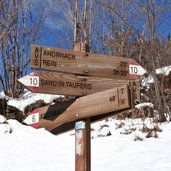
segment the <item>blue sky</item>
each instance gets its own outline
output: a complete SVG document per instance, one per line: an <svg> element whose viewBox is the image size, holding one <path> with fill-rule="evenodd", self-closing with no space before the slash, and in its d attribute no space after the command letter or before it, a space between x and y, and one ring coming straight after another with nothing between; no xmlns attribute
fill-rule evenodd
<svg viewBox="0 0 171 171"><path fill-rule="evenodd" d="M74 38L73 37L73 31L72 26L73 28L71 21L68 19L67 14L67 10L65 10L62 8L58 6L56 6L56 12L54 8L53 15L52 15L46 18L43 32L42 36L40 40L36 41L37 44L41 44L46 46L50 46L68 49L72 49L72 45L70 39ZM166 11L161 15L160 16L160 23L158 26L158 36L163 39L167 37L169 33L170 35L171 33L171 8L170 11ZM53 5L52 1L48 0L44 1L47 2L51 2L49 6L51 8L46 8L46 14L50 13L49 12L48 9L53 9ZM98 22L99 25L100 27L104 24L99 20L99 16L96 16L95 21ZM137 22L137 28L139 27L140 30L143 29L141 21ZM165 2L165 6L168 6L168 3ZM100 28L99 31L102 31ZM106 34L108 34L107 31ZM160 1L155 1L158 2Z"/></svg>
<svg viewBox="0 0 171 171"><path fill-rule="evenodd" d="M41 38L33 43L37 44L52 47L62 48L67 49L72 49L73 47L72 41L73 37L73 24L69 18L69 14L67 8L65 8L65 3L63 7L62 7L58 5L54 5L54 2L60 3L61 2L66 3L66 0L61 1L49 0L32 0L32 14L34 19L37 20L41 20L40 16L43 12L43 19L45 19L43 33L42 31ZM170 11L166 11L161 15L160 16L160 24L158 27L159 32L158 36L163 39L167 37L169 33L171 36L171 9L170 2L168 5L167 1L164 1L164 5L169 8L170 8ZM99 12L99 8L93 11L96 15L93 22L95 22L94 25L98 23L98 31L100 32L105 31L106 35L111 33L101 27L104 26L102 21L101 21L97 12ZM98 37L98 33L94 31L95 32L92 32L93 39L95 35L96 36ZM93 42L95 46L98 46L98 39ZM141 29L142 27L141 23L140 23L136 26ZM2 70L2 65L0 62L0 70ZM106 22L110 24L108 20L108 18L106 18ZM158 2L162 2L160 1L155 1ZM28 68L28 72L30 71ZM39 31L42 29L38 30Z"/></svg>

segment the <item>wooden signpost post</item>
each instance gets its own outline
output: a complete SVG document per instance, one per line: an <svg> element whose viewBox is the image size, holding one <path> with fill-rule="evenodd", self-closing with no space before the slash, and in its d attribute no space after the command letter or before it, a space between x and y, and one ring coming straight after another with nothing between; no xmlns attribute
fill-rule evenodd
<svg viewBox="0 0 171 171"><path fill-rule="evenodd" d="M135 60L128 58L118 57L91 53L67 50L55 48L43 47L45 46L32 45L31 50L31 60L30 64L31 68L36 69L48 70L55 71L70 73L72 73L82 75L96 76L106 78L118 79L129 80L135 80L139 78L140 76L146 72Z"/></svg>

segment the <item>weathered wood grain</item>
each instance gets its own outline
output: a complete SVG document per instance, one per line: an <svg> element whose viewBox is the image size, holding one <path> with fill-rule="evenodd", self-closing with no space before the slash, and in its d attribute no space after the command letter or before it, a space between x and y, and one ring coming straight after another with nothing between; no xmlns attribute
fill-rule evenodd
<svg viewBox="0 0 171 171"><path fill-rule="evenodd" d="M49 131L60 125L68 122L75 121L86 118L91 117L118 110L130 108L130 104L129 91L127 86L124 86L112 89L85 96L79 98L74 102L61 114L53 121L50 121L43 119L40 120L39 125L40 127L44 127Z"/></svg>
<svg viewBox="0 0 171 171"><path fill-rule="evenodd" d="M138 65L133 59L120 57L104 55L91 53L74 51L55 48L50 48L42 46L34 45L32 45L31 50L31 60L30 64L31 68L36 69L48 70L55 71L70 73L74 73L82 75L88 75L102 77L117 79L130 80L134 80L140 77L138 76L140 75L130 75L129 72L129 64L133 64Z"/></svg>
<svg viewBox="0 0 171 171"><path fill-rule="evenodd" d="M71 74L67 74L52 72L34 72L19 79L19 82L23 84L26 88L33 92L39 93L50 94L66 95L81 96L91 94L105 90L117 87L124 85L129 85L129 81L127 80L116 80L108 78L93 77L87 76L78 76ZM26 80L28 83L32 77L33 76L39 76L37 77L39 84L35 88L34 84L33 86L26 86L25 84Z"/></svg>

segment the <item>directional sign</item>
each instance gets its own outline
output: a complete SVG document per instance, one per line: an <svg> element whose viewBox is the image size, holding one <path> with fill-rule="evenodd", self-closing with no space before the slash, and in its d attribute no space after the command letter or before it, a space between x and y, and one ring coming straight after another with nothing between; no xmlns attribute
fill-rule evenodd
<svg viewBox="0 0 171 171"><path fill-rule="evenodd" d="M103 55L84 52L81 52L61 49L45 47L43 46L32 45L31 50L31 62L30 64L31 68L36 69L48 70L55 71L71 73L77 73L75 74L94 76L110 78L116 79L131 80L135 80L137 79L146 72L137 62L132 59L128 58L119 57Z"/></svg>
<svg viewBox="0 0 171 171"><path fill-rule="evenodd" d="M32 73L21 78L18 81L28 88L30 91L38 93L53 94L71 95L76 96L81 96L91 94L105 90L124 85L129 85L129 81L125 80L117 80L106 78L95 77L81 76L76 76L71 74L55 73L39 72L35 72L37 73Z"/></svg>
<svg viewBox="0 0 171 171"><path fill-rule="evenodd" d="M55 114L59 113L57 108L55 111L55 108L53 108L57 105L55 104L51 105L38 108L39 112L39 123L38 123L36 128L42 127L41 122L42 124L42 120L44 122L48 122L48 120L50 120L54 120L54 119L58 117L57 116L53 119L52 118L51 115L55 116ZM91 123L97 122L98 121L103 120L115 115L122 114L128 112L129 112L132 110L129 108L125 109L124 109L117 111L115 111L111 112L96 116L89 118L91 119ZM57 125L57 127L53 129L49 130L52 133L56 135L59 134L66 132L75 128L75 121L70 121L72 122L67 122L63 124L59 125ZM49 115L46 119L42 119L46 116L44 115ZM50 117L50 118L52 119L50 119L48 118ZM31 124L30 126L32 126Z"/></svg>
<svg viewBox="0 0 171 171"><path fill-rule="evenodd" d="M40 110L36 109L31 113L30 112L30 116L29 114L28 116L23 122L26 124L31 126L35 128L38 128L39 118L39 111Z"/></svg>
<svg viewBox="0 0 171 171"><path fill-rule="evenodd" d="M39 123L39 127L44 127L49 131L53 129L62 124L73 121L79 120L84 118L91 117L99 115L110 112L117 111L130 108L130 104L129 91L127 86L123 86L116 88L107 90L89 95L85 96L79 98L68 107L64 112L60 114L52 121L41 119Z"/></svg>

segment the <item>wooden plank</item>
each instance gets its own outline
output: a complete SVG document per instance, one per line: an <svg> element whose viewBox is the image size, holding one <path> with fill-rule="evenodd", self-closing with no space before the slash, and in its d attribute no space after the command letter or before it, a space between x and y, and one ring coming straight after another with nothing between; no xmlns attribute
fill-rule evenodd
<svg viewBox="0 0 171 171"><path fill-rule="evenodd" d="M117 80L106 78L94 77L82 76L78 76L71 74L56 73L42 72L34 72L19 79L18 81L22 84L28 89L33 92L40 93L51 94L66 95L81 96L91 94L105 90L117 87L124 85L129 85L129 81L127 80Z"/></svg>
<svg viewBox="0 0 171 171"><path fill-rule="evenodd" d="M96 116L89 118L91 119L91 123L95 123L95 122L103 120L116 115L121 114L128 112L132 111L131 110L129 107L128 109L124 109L117 111L111 112ZM71 121L73 122L68 122L58 126L51 130L49 131L52 133L56 135L67 132L68 131L73 130L75 125L75 121Z"/></svg>
<svg viewBox="0 0 171 171"><path fill-rule="evenodd" d="M31 68L36 69L48 70L55 71L70 73L73 73L82 75L86 75L102 77L117 79L129 80L133 80L137 79L142 75L146 72L145 71L135 60L128 58L119 57L97 54L67 50L55 48L43 47L45 46L32 45L31 48L31 60L30 64Z"/></svg>
<svg viewBox="0 0 171 171"><path fill-rule="evenodd" d="M76 101L75 100L74 98L72 99L73 98L69 99L66 101L61 101L56 103L52 105L46 106L39 108L39 113L40 119L49 120L53 121L54 120L58 117L63 113L64 113L69 106Z"/></svg>
<svg viewBox="0 0 171 171"><path fill-rule="evenodd" d="M78 99L73 103L61 114L53 121L48 121L44 119L41 119L39 123L39 127L44 127L49 131L60 125L68 122L75 121L82 119L99 115L106 113L123 109L126 109L130 107L129 91L127 86L123 86L121 87L112 89L85 96L82 97Z"/></svg>
<svg viewBox="0 0 171 171"><path fill-rule="evenodd" d="M28 113L26 118L23 118L23 123L24 123L31 126L35 128L39 128L40 126L39 122L41 121L39 120L45 120L45 121L49 120L52 121L54 120L59 116L74 102L75 102L75 98L67 98L67 100L66 98L64 102L62 99L58 101L54 104L38 108L34 109L32 112ZM38 117L37 115L38 113Z"/></svg>
<svg viewBox="0 0 171 171"><path fill-rule="evenodd" d="M36 128L42 127L41 126L41 124L39 123L42 119L45 122L49 120L53 121L54 120L64 112L75 100L73 99L69 99L66 101L61 101L55 104L38 108L34 110L34 111L29 114L27 118L29 118L31 114L31 116L33 116L38 113L39 113L39 117L40 119L38 123L34 119L34 123L28 124L30 123L23 122L31 126L35 127L34 125L36 124ZM75 123L75 121L71 121L60 125L58 125L53 129L49 131L54 134L60 134L68 131L72 129L74 129ZM107 113L91 117L91 123L93 123L115 115L127 112L131 110L130 108L126 109L122 109L118 111L114 111ZM32 120L33 122L33 119Z"/></svg>

